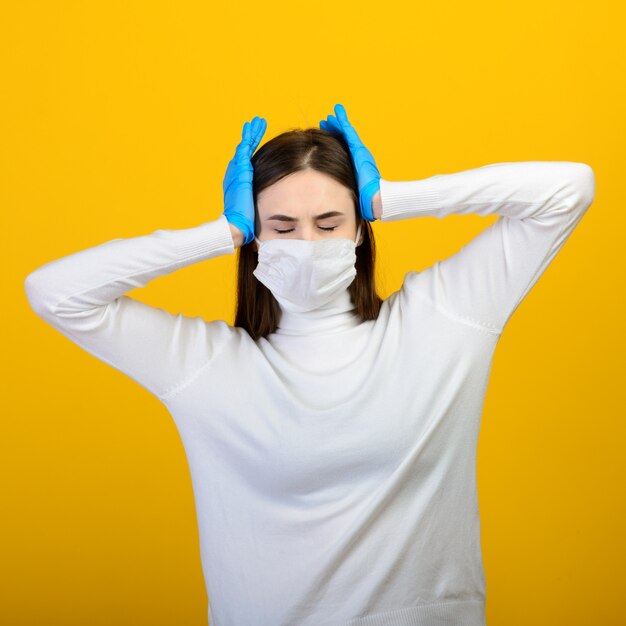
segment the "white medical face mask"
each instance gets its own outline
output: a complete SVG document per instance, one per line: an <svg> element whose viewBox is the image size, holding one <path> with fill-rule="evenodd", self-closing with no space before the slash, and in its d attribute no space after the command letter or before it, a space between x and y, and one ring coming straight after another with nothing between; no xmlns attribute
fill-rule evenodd
<svg viewBox="0 0 626 626"><path fill-rule="evenodd" d="M268 288L282 307L290 312L307 312L325 305L351 284L356 276L356 247L361 231L360 222L355 241L345 238L332 238L317 240L286 239L278 238L262 241L255 239L259 247L257 268L252 272L256 278Z"/></svg>

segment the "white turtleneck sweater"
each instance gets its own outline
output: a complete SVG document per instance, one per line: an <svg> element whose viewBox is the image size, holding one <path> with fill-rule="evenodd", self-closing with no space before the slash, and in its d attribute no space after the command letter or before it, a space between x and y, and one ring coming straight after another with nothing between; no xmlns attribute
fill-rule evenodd
<svg viewBox="0 0 626 626"><path fill-rule="evenodd" d="M407 271L401 287L384 301L378 320L361 323L354 314L347 289L325 309L302 314L284 313L277 331L255 343L246 332L223 321L176 315L131 298L126 293L187 265L236 251L225 216L185 230L157 230L145 236L113 240L47 263L27 276L25 286L30 305L41 318L92 355L131 377L165 404L177 426L188 458L194 493L211 626L480 626L485 624L485 588L475 474L476 449L481 413L495 347L508 319L565 242L595 197L595 177L589 165L576 162L539 161L499 163L415 181L381 181L382 222L418 217L468 213L502 216L455 254L422 270Z"/></svg>

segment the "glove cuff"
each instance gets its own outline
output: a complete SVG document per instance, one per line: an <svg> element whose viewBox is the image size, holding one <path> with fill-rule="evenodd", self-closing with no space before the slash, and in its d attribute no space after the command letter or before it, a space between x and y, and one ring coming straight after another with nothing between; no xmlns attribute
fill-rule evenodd
<svg viewBox="0 0 626 626"><path fill-rule="evenodd" d="M228 222L241 230L244 236L244 240L242 245L250 244L249 243L254 240L254 233L247 221L242 219L239 215L236 214L228 216Z"/></svg>
<svg viewBox="0 0 626 626"><path fill-rule="evenodd" d="M372 204L372 200L375 194L379 191L380 187L379 178L376 178L367 183L360 193L361 216L371 222L375 221L376 219L373 214Z"/></svg>

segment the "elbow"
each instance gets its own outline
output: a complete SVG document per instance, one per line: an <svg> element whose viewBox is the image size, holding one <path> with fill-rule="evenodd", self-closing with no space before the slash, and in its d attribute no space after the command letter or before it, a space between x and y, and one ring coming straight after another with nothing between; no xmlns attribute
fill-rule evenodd
<svg viewBox="0 0 626 626"><path fill-rule="evenodd" d="M588 164L580 162L571 162L572 172L571 184L572 194L574 198L576 207L585 212L593 202L595 197L595 174L593 169Z"/></svg>
<svg viewBox="0 0 626 626"><path fill-rule="evenodd" d="M44 291L39 278L38 271L36 270L27 275L24 284L24 288L28 303L33 311L40 317L45 317L46 311Z"/></svg>

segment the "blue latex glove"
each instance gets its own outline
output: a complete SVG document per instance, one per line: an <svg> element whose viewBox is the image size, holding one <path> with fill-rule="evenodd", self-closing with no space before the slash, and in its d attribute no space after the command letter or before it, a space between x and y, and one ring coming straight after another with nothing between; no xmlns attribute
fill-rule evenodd
<svg viewBox="0 0 626 626"><path fill-rule="evenodd" d="M360 199L360 210L362 218L370 221L375 221L372 208L372 198L380 188L379 182L381 177L372 154L362 142L349 121L344 106L337 103L334 108L336 118L332 115L328 116L326 121L320 121L320 128L341 136L349 146L356 172Z"/></svg>
<svg viewBox="0 0 626 626"><path fill-rule="evenodd" d="M224 215L229 223L241 230L244 236L244 245L254 240L254 231L255 215L253 193L253 168L250 160L266 130L267 124L265 119L255 116L251 122L246 121L243 127L242 138L236 149L235 154L228 165L223 183L224 199Z"/></svg>

